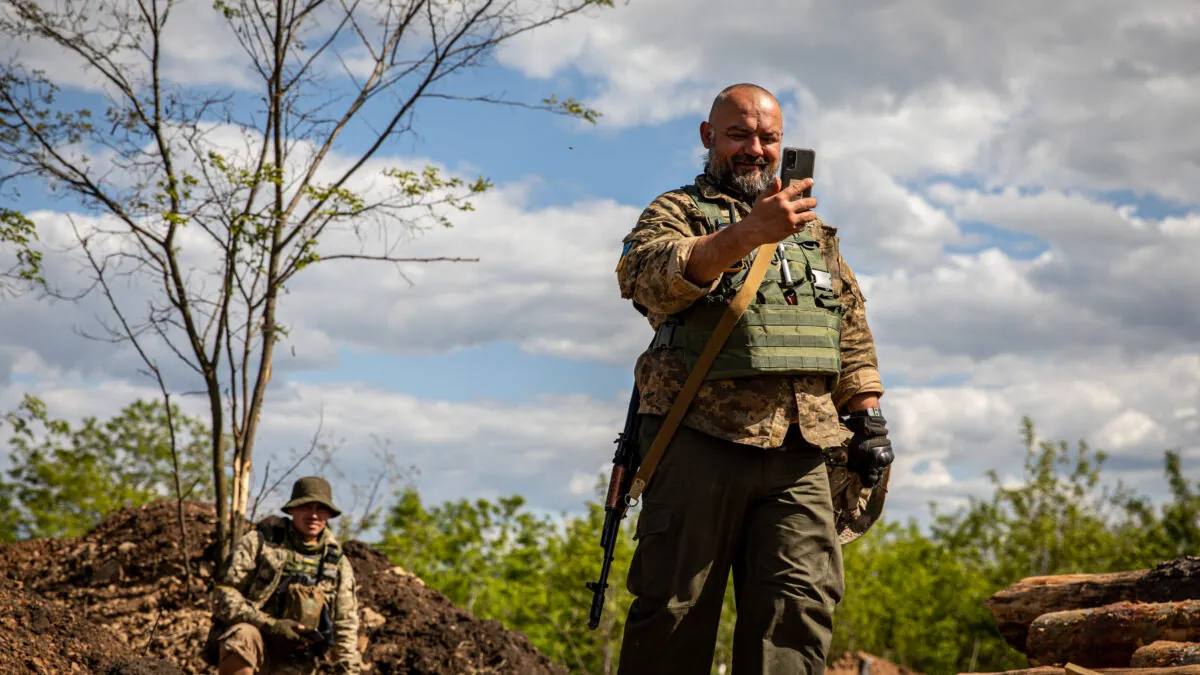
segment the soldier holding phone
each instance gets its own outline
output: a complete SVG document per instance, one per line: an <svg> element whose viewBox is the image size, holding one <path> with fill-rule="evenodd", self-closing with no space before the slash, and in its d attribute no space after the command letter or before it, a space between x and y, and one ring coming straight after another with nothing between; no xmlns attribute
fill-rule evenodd
<svg viewBox="0 0 1200 675"><path fill-rule="evenodd" d="M726 87L716 98L699 134L708 153L704 172L691 184L659 195L644 211L625 241L617 272L621 293L651 322L656 337L636 363L635 378L640 392L638 446L644 458L680 393L688 374L746 278L756 252L775 251L770 268L706 374L645 489L627 585L635 598L628 614L618 673L709 673L727 577L733 571L738 613L733 656L734 673L821 673L831 638L833 612L843 593L841 545L863 534L881 511L893 452L878 402L883 392L861 289L838 249L837 233L814 213L811 151L783 147L783 121L776 98L755 84Z"/></svg>

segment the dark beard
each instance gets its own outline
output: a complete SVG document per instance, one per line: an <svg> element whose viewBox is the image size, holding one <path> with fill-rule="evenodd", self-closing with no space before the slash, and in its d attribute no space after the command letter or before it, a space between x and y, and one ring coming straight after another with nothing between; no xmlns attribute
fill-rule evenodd
<svg viewBox="0 0 1200 675"><path fill-rule="evenodd" d="M714 182L718 186L746 202L752 203L773 185L774 174L778 166L777 162L768 163L764 162L759 163L759 170L756 174L740 175L734 173L733 162L741 156L733 156L726 162L720 161L714 154L713 150L709 149L706 154L705 163L705 172ZM746 161L762 161L746 157Z"/></svg>

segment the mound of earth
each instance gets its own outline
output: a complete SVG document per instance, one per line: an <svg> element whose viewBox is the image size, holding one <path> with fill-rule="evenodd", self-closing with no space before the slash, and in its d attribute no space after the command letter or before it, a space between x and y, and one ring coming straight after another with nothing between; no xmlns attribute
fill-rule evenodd
<svg viewBox="0 0 1200 675"><path fill-rule="evenodd" d="M906 666L899 665L880 657L861 651L854 652L845 652L827 666L825 675L922 675Z"/></svg>
<svg viewBox="0 0 1200 675"><path fill-rule="evenodd" d="M215 508L206 502L185 502L186 558L191 575L185 574L176 502L167 500L114 513L83 537L61 540L48 539L0 545L0 672L71 672L138 675L211 672L198 654L210 627L209 593L215 566ZM455 673L515 673L537 675L567 673L538 651L523 633L507 630L499 622L479 620L392 563L384 555L357 541L344 545L358 581L361 617L360 646L367 672L440 675Z"/></svg>
<svg viewBox="0 0 1200 675"><path fill-rule="evenodd" d="M0 630L0 673L105 673L111 675L137 675L155 673L166 675L183 674L179 668L163 660L131 657L112 632L80 617L74 612L24 592L16 581L0 578Z"/></svg>

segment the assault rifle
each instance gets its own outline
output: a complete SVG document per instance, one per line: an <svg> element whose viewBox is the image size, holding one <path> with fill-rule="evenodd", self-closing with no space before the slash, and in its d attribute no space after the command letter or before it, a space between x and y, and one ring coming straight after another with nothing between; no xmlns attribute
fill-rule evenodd
<svg viewBox="0 0 1200 675"><path fill-rule="evenodd" d="M587 582L586 587L593 592L588 624L591 629L597 629L603 611L605 592L608 585L608 577L621 521L626 515L626 498L632 478L638 469L639 459L637 448L638 409L640 400L639 389L634 385L623 430L615 440L616 448L605 505L605 518L600 538L600 545L604 550L598 582Z"/></svg>

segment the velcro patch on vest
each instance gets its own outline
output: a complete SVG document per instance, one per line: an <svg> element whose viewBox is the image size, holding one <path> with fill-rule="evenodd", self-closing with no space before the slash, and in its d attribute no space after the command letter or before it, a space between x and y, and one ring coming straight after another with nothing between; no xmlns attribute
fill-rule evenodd
<svg viewBox="0 0 1200 675"><path fill-rule="evenodd" d="M814 279L813 283L816 288L830 292L833 292L832 276L830 272L813 269L812 272Z"/></svg>
<svg viewBox="0 0 1200 675"><path fill-rule="evenodd" d="M284 573L288 575L303 575L315 578L318 570L320 558L320 553L312 554L307 555L299 552L293 551L289 559L284 566Z"/></svg>

